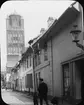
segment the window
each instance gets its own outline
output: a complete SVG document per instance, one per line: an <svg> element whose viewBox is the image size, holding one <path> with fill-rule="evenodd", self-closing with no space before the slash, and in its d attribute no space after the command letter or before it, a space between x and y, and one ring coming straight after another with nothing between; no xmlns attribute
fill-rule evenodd
<svg viewBox="0 0 84 105"><path fill-rule="evenodd" d="M27 69L28 67L28 56L27 58Z"/></svg>
<svg viewBox="0 0 84 105"><path fill-rule="evenodd" d="M13 47L13 53L15 53L15 47Z"/></svg>
<svg viewBox="0 0 84 105"><path fill-rule="evenodd" d="M8 48L8 55L10 52L10 48Z"/></svg>
<svg viewBox="0 0 84 105"><path fill-rule="evenodd" d="M23 40L22 35L23 34L20 34L20 40L21 44Z"/></svg>
<svg viewBox="0 0 84 105"><path fill-rule="evenodd" d="M21 20L19 18L19 25L21 28Z"/></svg>
<svg viewBox="0 0 84 105"><path fill-rule="evenodd" d="M24 61L25 71L26 69L26 58Z"/></svg>
<svg viewBox="0 0 84 105"><path fill-rule="evenodd" d="M45 45L44 50L44 61L48 60L48 56L47 49L47 45Z"/></svg>
<svg viewBox="0 0 84 105"><path fill-rule="evenodd" d="M28 55L28 67L30 67L30 57Z"/></svg>
<svg viewBox="0 0 84 105"><path fill-rule="evenodd" d="M27 65L27 57L26 60L26 68L28 68Z"/></svg>
<svg viewBox="0 0 84 105"><path fill-rule="evenodd" d="M39 80L41 76L41 74L42 73L38 72L38 83L39 85Z"/></svg>
<svg viewBox="0 0 84 105"><path fill-rule="evenodd" d="M41 65L41 51L39 51L35 53L34 60L34 65L35 67L39 65L40 63Z"/></svg>
<svg viewBox="0 0 84 105"><path fill-rule="evenodd" d="M37 55L35 53L34 62L35 66L34 64L35 68L37 65Z"/></svg>
<svg viewBox="0 0 84 105"><path fill-rule="evenodd" d="M11 46L11 51L10 51L12 55L13 49Z"/></svg>
<svg viewBox="0 0 84 105"><path fill-rule="evenodd" d="M18 53L18 48L16 46L16 53Z"/></svg>
<svg viewBox="0 0 84 105"><path fill-rule="evenodd" d="M31 54L30 56L30 68L31 66Z"/></svg>
<svg viewBox="0 0 84 105"><path fill-rule="evenodd" d="M8 42L11 43L11 35L12 34L8 35Z"/></svg>
<svg viewBox="0 0 84 105"><path fill-rule="evenodd" d="M41 51L39 51L37 57L38 57L37 60L39 61L37 61L39 66L40 63L41 65Z"/></svg>
<svg viewBox="0 0 84 105"><path fill-rule="evenodd" d="M69 91L70 85L70 77L69 64L65 64L64 66L63 64L63 85L64 89L63 87L64 95L67 95Z"/></svg>

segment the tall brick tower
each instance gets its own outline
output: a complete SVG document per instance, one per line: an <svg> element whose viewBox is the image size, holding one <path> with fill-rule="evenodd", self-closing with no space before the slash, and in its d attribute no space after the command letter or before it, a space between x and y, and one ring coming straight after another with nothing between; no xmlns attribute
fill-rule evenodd
<svg viewBox="0 0 84 105"><path fill-rule="evenodd" d="M24 50L24 45L25 47L24 42L24 21L21 16L15 13L10 15L9 15L6 20L6 34L7 38L6 36L7 46L7 64L6 65L7 73L10 73L11 68L14 67L17 62L18 62L20 55Z"/></svg>

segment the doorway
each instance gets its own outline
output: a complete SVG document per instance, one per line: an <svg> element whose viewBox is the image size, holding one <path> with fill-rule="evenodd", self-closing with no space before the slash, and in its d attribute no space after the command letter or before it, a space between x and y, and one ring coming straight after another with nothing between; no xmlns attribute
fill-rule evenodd
<svg viewBox="0 0 84 105"><path fill-rule="evenodd" d="M39 80L41 76L41 73L39 72L37 72L35 78L36 76L36 91L38 88L39 84Z"/></svg>
<svg viewBox="0 0 84 105"><path fill-rule="evenodd" d="M84 59L82 59L77 61L76 60L76 88L77 92L76 90L76 95L82 96L81 97L81 99L84 100ZM80 88L79 94L77 94L78 90L77 89L79 86ZM78 83L80 84L77 85L77 83ZM79 82L77 81L81 81Z"/></svg>

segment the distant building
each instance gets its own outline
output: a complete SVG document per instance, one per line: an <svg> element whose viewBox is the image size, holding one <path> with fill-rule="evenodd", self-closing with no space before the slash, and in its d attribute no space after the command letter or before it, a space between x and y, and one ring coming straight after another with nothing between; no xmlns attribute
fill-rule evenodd
<svg viewBox="0 0 84 105"><path fill-rule="evenodd" d="M20 58L21 53L24 53L21 51L24 51L24 21L21 16L15 13L10 15L9 15L6 20L6 34L7 38L6 36L7 44L7 65L6 63L7 72L9 73L12 67L14 67L16 63L17 63Z"/></svg>

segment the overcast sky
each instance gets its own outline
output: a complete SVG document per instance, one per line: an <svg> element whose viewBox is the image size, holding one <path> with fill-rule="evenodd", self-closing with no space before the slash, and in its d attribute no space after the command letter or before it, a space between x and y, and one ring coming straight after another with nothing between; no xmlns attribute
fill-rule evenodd
<svg viewBox="0 0 84 105"><path fill-rule="evenodd" d="M42 0L35 1L37 0L33 1L32 0L28 1L8 1L4 3L3 4L0 11L0 24L1 22L0 29L1 32L0 33L1 39L0 37L1 49L1 62L2 70L5 70L6 62L6 20L7 16L14 13L15 10L17 14L21 15L24 20L24 24L25 46L27 46L27 42L31 39L35 37L40 34L40 29L43 28L47 29L47 23L48 17L53 17L54 19L58 19L60 16L74 1L66 0L68 1L62 1L64 0L60 1L61 0L55 1L56 0L51 1L45 0L47 1L40 1Z"/></svg>

